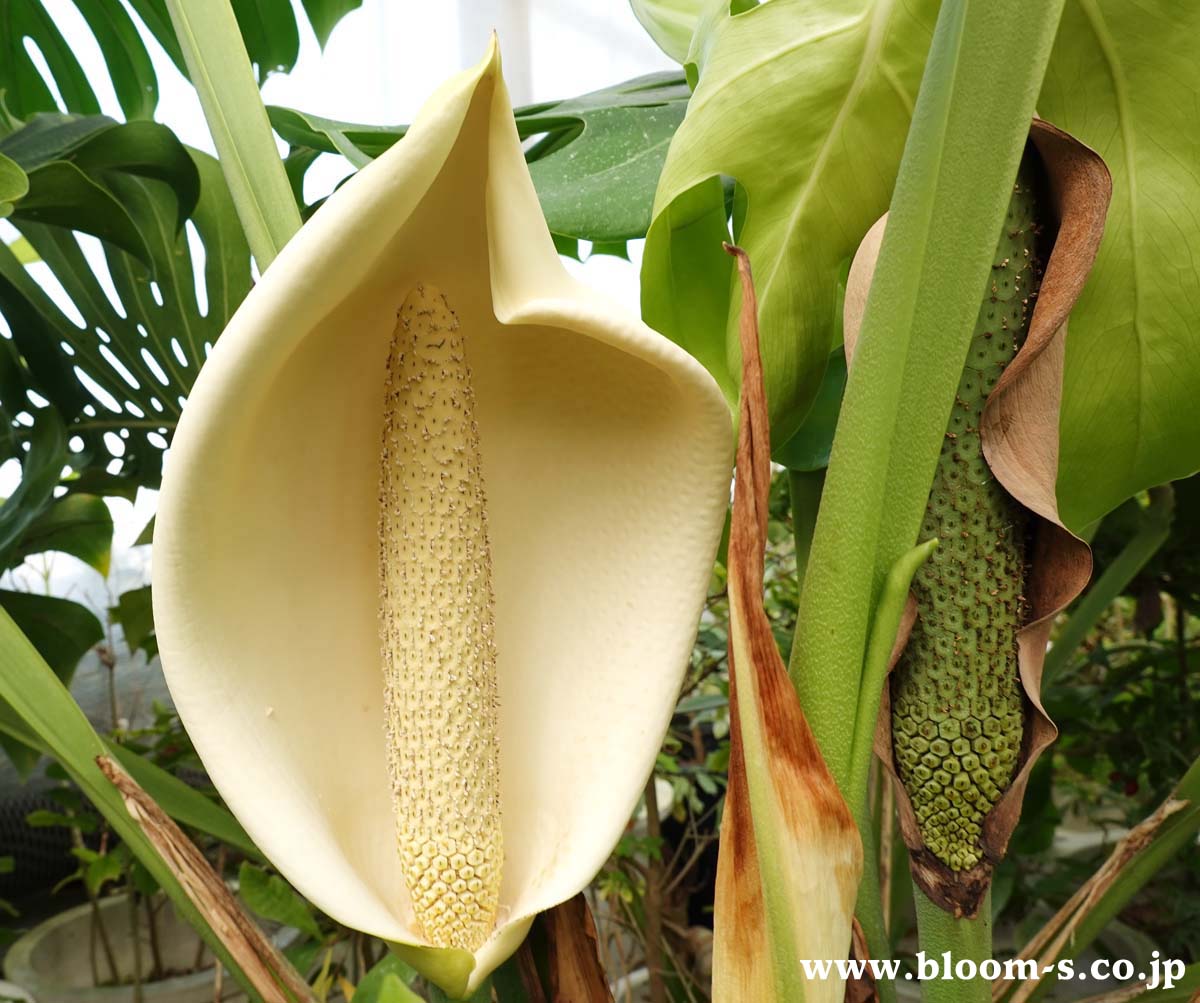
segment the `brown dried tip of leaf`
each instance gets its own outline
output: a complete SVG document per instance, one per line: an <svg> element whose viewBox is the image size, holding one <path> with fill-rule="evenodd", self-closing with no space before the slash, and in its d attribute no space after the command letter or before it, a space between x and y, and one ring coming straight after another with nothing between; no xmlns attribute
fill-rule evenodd
<svg viewBox="0 0 1200 1003"><path fill-rule="evenodd" d="M196 847L174 822L117 762L106 756L98 756L96 762L101 771L119 792L131 817L139 826L230 955L266 1003L317 1003L312 990L269 940Z"/></svg>
<svg viewBox="0 0 1200 1003"><path fill-rule="evenodd" d="M939 860L923 843L912 804L897 775L892 745L890 692L885 686L876 741L876 752L894 777L901 832L910 851L913 878L930 899L955 916L975 916L991 882L993 866L1002 859L1020 814L1025 789L1037 758L1057 738L1057 730L1045 712L1040 699L1043 666L1053 620L1085 587L1092 571L1090 548L1063 526L1057 507L1055 489L1059 450L1058 429L1067 318L1083 287L1100 244L1111 191L1111 176L1099 155L1051 124L1035 118L1029 135L1039 154L1052 203L1056 233L1043 276L1027 338L990 395L983 411L981 432L984 454L991 470L1008 493L1034 516L1026 591L1029 620L1018 633L1019 674L1027 702L1025 731L1013 781L986 817L980 839L986 860L968 870L954 872ZM852 357L883 232L886 216L865 237L852 265L846 295L844 325L847 356ZM902 628L893 665L912 626Z"/></svg>

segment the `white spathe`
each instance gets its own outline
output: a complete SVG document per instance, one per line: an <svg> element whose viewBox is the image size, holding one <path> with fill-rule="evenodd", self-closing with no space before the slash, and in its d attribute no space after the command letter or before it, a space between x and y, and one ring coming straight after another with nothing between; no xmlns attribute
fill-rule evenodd
<svg viewBox="0 0 1200 1003"><path fill-rule="evenodd" d="M431 949L403 952L450 992L470 991L518 946L534 915L578 893L601 867L630 817L667 727L690 651L727 503L733 440L729 410L712 377L684 351L566 275L553 246L527 172L494 45L480 65L449 80L431 98L405 138L337 191L281 253L232 320L198 379L168 457L155 533L155 618L163 665L176 706L215 785L262 851L299 891L336 921L400 945L423 946L399 863L386 762L378 608L378 493L385 365L397 310L417 281L442 289L461 321L474 380L494 566L504 867L497 929L477 953Z"/></svg>

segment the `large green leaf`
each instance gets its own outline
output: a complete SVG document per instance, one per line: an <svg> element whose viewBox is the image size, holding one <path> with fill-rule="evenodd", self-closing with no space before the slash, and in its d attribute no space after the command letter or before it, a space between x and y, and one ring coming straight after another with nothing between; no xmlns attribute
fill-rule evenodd
<svg viewBox="0 0 1200 1003"><path fill-rule="evenodd" d="M123 203L119 183L124 176L155 178L169 184L177 199L177 229L194 210L199 194L199 174L185 147L166 126L149 122L118 124L102 116L82 118L40 113L21 129L0 140L0 153L10 157L27 175L28 191L13 203L13 223L24 221L49 223L87 233L117 246L153 269L154 261L132 210Z"/></svg>
<svg viewBox="0 0 1200 1003"><path fill-rule="evenodd" d="M104 635L103 627L98 618L86 607L65 599L32 593L0 590L0 606L13 620L58 677L65 683L69 683L80 660L91 648L102 640Z"/></svg>
<svg viewBox="0 0 1200 1003"><path fill-rule="evenodd" d="M0 695L27 729L66 770L105 818L121 841L125 843L173 901L177 910L199 933L253 1000L259 999L236 962L192 902L172 871L126 809L121 796L99 769L96 759L112 752L91 727L71 695L6 613L0 610L0 663L5 667L0 676Z"/></svg>
<svg viewBox="0 0 1200 1003"><path fill-rule="evenodd" d="M690 93L681 73L648 74L577 98L519 108L514 113L521 138L534 141L525 154L549 228L557 235L603 243L617 243L643 236L649 224L654 193L669 144L684 115ZM363 166L403 136L406 126L377 127L332 120L288 108L270 107L268 111L274 130L295 149L343 154L355 167Z"/></svg>
<svg viewBox="0 0 1200 1003"><path fill-rule="evenodd" d="M687 58L693 34L706 0L630 0L630 4L635 15L643 27L655 42L665 53L682 64Z"/></svg>
<svg viewBox="0 0 1200 1003"><path fill-rule="evenodd" d="M759 300L762 348L774 442L780 445L796 430L813 400L833 344L838 269L853 253L866 230L887 209L938 5L934 0L897 4L880 0L773 0L734 15L723 1L702 21L692 45L700 76L685 119L672 142L655 201L655 217L646 246L642 304L652 324L708 364L723 387L736 387L738 294L723 293L729 309L698 316L691 303L714 298L713 283L732 289L732 266L717 244L685 250L678 232L720 211L714 195L680 215L670 209L682 195L697 203L696 188L723 174L735 178L746 197L746 210L736 238L753 261Z"/></svg>
<svg viewBox="0 0 1200 1003"><path fill-rule="evenodd" d="M163 451L202 361L251 285L250 257L219 168L211 156L179 147L191 171L184 169L155 124L134 123L91 133L72 149L70 167L88 171L119 206L145 251L137 258L109 243L103 250L115 304L72 233L62 227L22 219L20 201L13 221L84 320L81 328L54 300L10 248L0 246L0 309L13 333L11 341L0 339L0 406L14 416L25 408L25 388L33 388L67 419L68 433L83 440L68 460L75 469L95 472L91 485L82 480L78 487L111 493L119 484L95 479L111 466L127 484L157 484ZM201 290L208 304L201 310L190 245L179 225L181 209L195 204L190 217L205 255ZM53 160L39 171L68 161ZM140 257L153 264L149 272Z"/></svg>
<svg viewBox="0 0 1200 1003"><path fill-rule="evenodd" d="M40 594L0 590L0 609L7 613L62 682L69 686L79 662L104 637L104 629L98 618L88 608L69 600ZM12 735L0 725L0 746L20 777L27 779L44 753L44 749ZM8 705L0 701L0 715L13 713Z"/></svg>
<svg viewBox="0 0 1200 1003"><path fill-rule="evenodd" d="M1067 344L1058 489L1060 510L1070 525L1084 526L1141 489L1188 475L1200 467L1200 360L1195 333L1200 324L1200 142L1195 110L1200 98L1200 68L1195 41L1200 35L1200 6L1162 0L1069 0L1039 103L1039 112L1099 151L1113 174L1114 194L1104 237L1091 278L1073 312Z"/></svg>
<svg viewBox="0 0 1200 1003"><path fill-rule="evenodd" d="M109 571L114 527L111 513L103 499L95 495L72 493L54 501L30 523L12 548L5 556L3 563L15 566L29 556L50 551L65 553L75 557L107 577Z"/></svg>
<svg viewBox="0 0 1200 1003"><path fill-rule="evenodd" d="M61 110L24 43L27 36L37 47L68 112L92 115L101 110L94 81L89 81L72 46L39 0L0 0L0 85L8 111L23 119L37 112ZM149 54L133 20L120 0L71 0L95 38L118 103L127 119L150 119L158 102L158 83ZM292 70L299 55L299 29L290 0L232 0L235 14L260 83L270 72ZM130 5L184 74L188 73L163 0L130 0ZM302 5L322 47L340 18L361 5L361 0L303 0Z"/></svg>

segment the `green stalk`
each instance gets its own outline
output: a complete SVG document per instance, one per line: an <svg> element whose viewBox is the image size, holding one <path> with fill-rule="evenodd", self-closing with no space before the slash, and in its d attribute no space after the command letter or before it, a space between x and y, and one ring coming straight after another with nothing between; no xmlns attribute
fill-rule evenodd
<svg viewBox="0 0 1200 1003"><path fill-rule="evenodd" d="M977 973L979 964L992 958L992 934L991 895L989 890L980 908L979 918L975 920L956 919L931 902L921 891L916 889L916 906L921 948L927 960L938 964L940 975L944 975L947 951L951 970L961 962L968 961L974 964ZM924 1003L991 1003L991 981L977 976L970 980L935 978L922 980L920 985Z"/></svg>
<svg viewBox="0 0 1200 1003"><path fill-rule="evenodd" d="M165 0L192 82L196 89L246 238L261 272L265 272L276 255L300 227L301 219L275 142L245 45L229 0Z"/></svg>
<svg viewBox="0 0 1200 1003"><path fill-rule="evenodd" d="M1086 592L1059 633L1046 657L1043 673L1044 685L1068 666L1088 635L1108 608L1167 540L1170 534L1174 505L1174 491L1169 483L1150 490L1150 504L1142 514L1141 525L1116 558Z"/></svg>

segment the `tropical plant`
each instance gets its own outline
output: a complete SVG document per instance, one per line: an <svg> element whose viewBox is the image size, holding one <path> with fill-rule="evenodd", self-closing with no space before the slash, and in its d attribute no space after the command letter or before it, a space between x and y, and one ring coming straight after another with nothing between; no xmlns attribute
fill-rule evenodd
<svg viewBox="0 0 1200 1003"><path fill-rule="evenodd" d="M721 821L712 886L712 997L720 1003L894 998L896 969L819 976L803 962L950 956L968 975L921 982L927 1000L1025 1000L1048 991L1047 972L1134 917L1181 954L1198 949L1185 899L1147 911L1147 892L1194 885L1198 746L1188 725L1197 630L1193 540L1200 390L1196 348L1200 150L1187 118L1200 89L1189 47L1200 13L1159 0L885 4L876 0L631 0L635 16L680 69L513 111L495 51L436 90L413 125L367 126L261 104L259 84L297 58L291 4L202 0L75 1L98 43L126 122L101 117L96 91L41 4L18 5L0 35L0 210L20 237L0 249L0 419L21 483L0 509L0 565L55 549L105 569L113 530L102 498L162 484L153 596L129 594L116 617L162 658L185 728L231 812L183 784L136 742L100 740L62 685L102 625L63 599L0 591L0 731L15 758L48 752L215 951L252 997L324 998L337 984L330 920L390 945L354 970L361 998L607 999L582 890L602 867L601 897L640 931L652 1003L708 991L683 973L686 938L668 928L679 857L659 821L655 763L701 856ZM298 968L274 955L156 803L177 821L245 851L243 897L259 915L300 926L316 949ZM153 116L157 85L134 14L196 85L219 157L187 149ZM641 322L566 278L555 254L617 253L644 237ZM1116 845L1064 860L1051 846L1063 813L1126 825ZM357 172L329 198L304 204L304 174L323 153L341 154ZM997 975L996 917L1037 973ZM356 3L306 1L302 7L321 41ZM47 294L31 264L48 267L75 310ZM644 831L620 837L644 790Z"/></svg>

